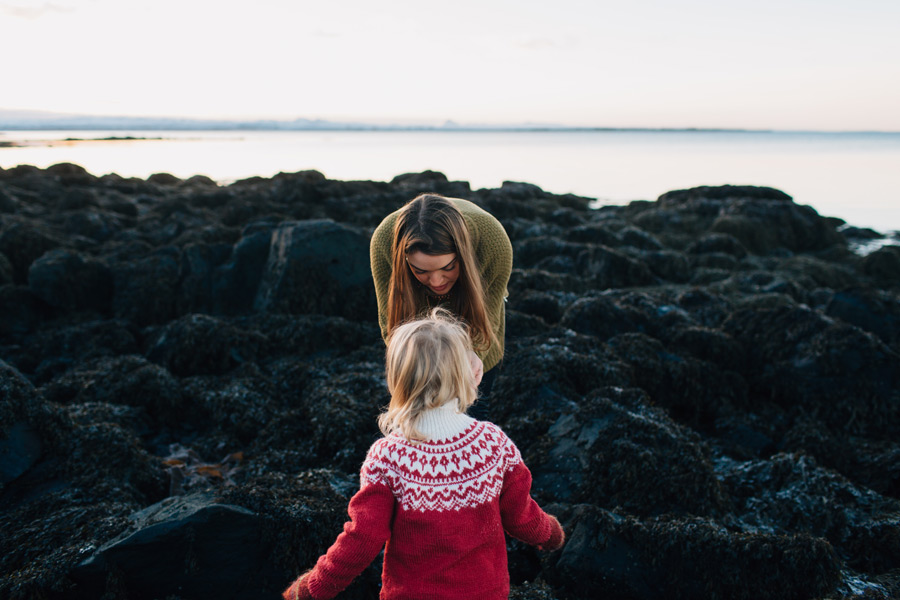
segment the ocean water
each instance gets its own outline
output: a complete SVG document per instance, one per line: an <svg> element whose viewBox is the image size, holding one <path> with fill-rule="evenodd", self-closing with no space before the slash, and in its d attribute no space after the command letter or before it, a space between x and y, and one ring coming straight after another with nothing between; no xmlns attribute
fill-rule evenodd
<svg viewBox="0 0 900 600"><path fill-rule="evenodd" d="M525 181L557 194L572 193L597 199L598 203L623 204L636 199L653 200L666 191L704 185L757 185L775 187L792 196L796 202L813 206L822 215L840 217L854 226L868 227L884 233L900 230L900 133L740 132L714 131L116 131L0 131L0 167L9 168L23 163L43 167L62 162L79 164L95 175L110 173L143 178L163 171L183 178L202 173L224 184L252 176L265 176L314 168L331 179L388 181L398 174L436 169L452 180L468 181L473 189L499 187L503 181ZM104 141L100 138L126 136L151 139Z"/></svg>

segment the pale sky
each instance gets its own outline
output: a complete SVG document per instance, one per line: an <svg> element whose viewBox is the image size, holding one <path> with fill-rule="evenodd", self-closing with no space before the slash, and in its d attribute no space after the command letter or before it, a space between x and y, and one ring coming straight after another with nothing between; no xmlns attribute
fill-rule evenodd
<svg viewBox="0 0 900 600"><path fill-rule="evenodd" d="M46 1L0 0L0 56L4 57L0 93L0 108L89 114L210 118L313 118L401 123L439 124L449 119L463 123L541 123L604 127L727 127L761 129L873 130L900 131L900 0L553 0L459 0L439 3L423 0L53 0Z"/></svg>

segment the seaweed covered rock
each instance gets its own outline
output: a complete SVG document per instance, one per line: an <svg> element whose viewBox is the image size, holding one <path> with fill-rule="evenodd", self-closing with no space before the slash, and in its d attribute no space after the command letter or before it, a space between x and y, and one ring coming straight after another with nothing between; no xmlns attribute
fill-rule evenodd
<svg viewBox="0 0 900 600"><path fill-rule="evenodd" d="M589 198L551 194L521 181L479 191L436 172L403 174L391 182L334 181L313 170L219 184L207 178L93 176L74 164L46 169L23 166L0 170L0 538L0 597L18 599L274 596L325 551L340 531L365 452L379 435L375 417L389 400L384 377L384 351L368 264L368 239L382 218L422 191L468 198L499 218L514 245L515 265L508 286L506 351L490 395L475 406L513 438L534 475L533 494L567 526L568 546L549 556L509 539L511 597L521 600L598 598L816 598L885 600L900 594L898 499L900 495L898 312L896 248L873 232L855 232L770 188L720 186L670 192L656 200L593 209ZM380 565L377 559L341 597L370 600L378 596Z"/></svg>
<svg viewBox="0 0 900 600"><path fill-rule="evenodd" d="M108 268L101 262L94 260L86 260L78 254L64 249L60 249L47 252L31 264L28 271L28 283L31 291L48 305L65 310L92 309L101 312L108 312L112 291L112 279Z"/></svg>
<svg viewBox="0 0 900 600"><path fill-rule="evenodd" d="M818 250L845 243L833 224L820 216L811 207L794 204L788 195L772 188L748 186L732 186L704 187L674 191L661 195L657 203L634 217L634 221L652 232L672 232L696 236L707 234L727 235L738 241L739 246L757 254L768 254L779 249L797 252ZM740 253L739 247L731 244L732 252Z"/></svg>
<svg viewBox="0 0 900 600"><path fill-rule="evenodd" d="M269 256L253 307L258 311L303 314L315 313L361 318L368 314L374 314L374 291L367 262L368 248L368 236L332 221L306 221L281 225L273 234Z"/></svg>
<svg viewBox="0 0 900 600"><path fill-rule="evenodd" d="M595 598L598 590L611 597L647 600L656 598L693 599L733 598L742 599L800 600L822 596L840 580L840 561L832 546L822 539L806 535L783 535L734 533L711 521L698 518L659 517L643 521L630 517L623 517L590 505L575 505L563 523L571 533L563 550L549 559L548 580L567 591L570 598ZM713 570L706 568L710 563L718 566Z"/></svg>
<svg viewBox="0 0 900 600"><path fill-rule="evenodd" d="M807 415L819 417L830 427L879 435L889 435L900 423L900 398L897 390L900 383L900 356L876 337L855 327L834 321L808 308L779 307L771 309L742 309L735 312L722 326L725 331L744 346L748 361L743 374L750 384L754 395L773 400L786 408L801 410Z"/></svg>
<svg viewBox="0 0 900 600"><path fill-rule="evenodd" d="M663 411L650 405L649 399L638 389L624 390L608 389L591 396L580 402L577 410L564 412L547 432L549 449L542 461L533 465L535 488L542 496L559 502L584 503L644 516L666 513L705 515L720 514L727 510L728 504L714 472L709 449L693 432L672 422Z"/></svg>
<svg viewBox="0 0 900 600"><path fill-rule="evenodd" d="M152 361L162 365L175 374L181 376L205 374L221 374L244 362L255 360L266 341L264 336L254 331L243 330L219 319L201 314L192 314L172 321L152 334L148 337L146 355Z"/></svg>

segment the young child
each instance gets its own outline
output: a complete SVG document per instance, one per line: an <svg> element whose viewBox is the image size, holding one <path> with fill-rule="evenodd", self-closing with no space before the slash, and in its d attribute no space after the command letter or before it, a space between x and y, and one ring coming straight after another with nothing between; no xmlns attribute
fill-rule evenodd
<svg viewBox="0 0 900 600"><path fill-rule="evenodd" d="M311 571L301 576L282 594L285 600L333 598L372 562L384 546L381 600L508 599L509 579L504 532L548 552L560 548L564 542L564 532L556 518L545 513L530 496L531 475L514 443L494 424L473 419L464 413L475 400L477 384L467 355L471 344L465 329L444 309L435 309L425 318L398 326L389 338L386 357L386 379L392 400L378 422L385 436L372 445L361 469L361 488L349 502L349 517L343 532Z"/></svg>

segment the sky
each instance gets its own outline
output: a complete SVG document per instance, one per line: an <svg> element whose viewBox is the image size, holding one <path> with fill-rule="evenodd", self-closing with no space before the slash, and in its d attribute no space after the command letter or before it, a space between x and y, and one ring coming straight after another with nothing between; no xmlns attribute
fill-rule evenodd
<svg viewBox="0 0 900 600"><path fill-rule="evenodd" d="M768 129L900 131L900 2L893 0L459 0L441 3L418 0L48 0L0 0L0 56L4 56L0 108L118 116L169 116L218 119L303 118L381 123L440 125L449 119L462 124L549 124L592 127L693 127Z"/></svg>

